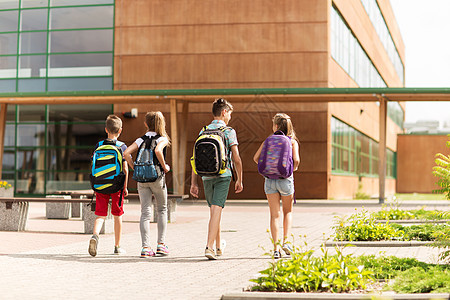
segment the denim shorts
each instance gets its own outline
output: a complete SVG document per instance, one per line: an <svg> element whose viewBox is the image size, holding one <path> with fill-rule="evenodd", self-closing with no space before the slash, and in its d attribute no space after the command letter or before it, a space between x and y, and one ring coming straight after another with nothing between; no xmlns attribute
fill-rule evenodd
<svg viewBox="0 0 450 300"><path fill-rule="evenodd" d="M271 179L267 178L266 177L264 186L265 194L274 194L278 193L282 196L288 196L294 194L294 181L293 176L291 176L285 179Z"/></svg>

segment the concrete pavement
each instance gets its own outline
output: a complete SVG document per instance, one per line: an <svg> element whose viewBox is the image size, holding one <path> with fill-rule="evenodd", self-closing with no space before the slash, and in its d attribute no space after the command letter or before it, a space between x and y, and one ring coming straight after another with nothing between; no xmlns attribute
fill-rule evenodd
<svg viewBox="0 0 450 300"><path fill-rule="evenodd" d="M270 250L268 207L264 200L251 204L241 201L229 202L224 211L222 222L222 238L228 242L222 259L209 262L204 256L209 210L203 201L187 201L177 209L177 222L168 225L166 242L171 252L169 257L140 258L139 203L125 204L122 246L128 253L120 256L113 256L114 235L101 235L97 257L93 258L87 252L89 235L82 234L83 225L81 220L45 220L45 204L35 203L30 204L30 214L27 232L0 232L0 283L1 299L45 299L59 297L71 299L119 299L220 299L223 294L238 292L250 285L249 279L256 276L260 270L267 268L271 258L264 256L265 249ZM296 238L305 235L309 247L317 248L330 233L334 217L355 212L355 208L365 207L368 211L381 208L376 203L360 202L346 203L337 201L319 202L297 200L294 210L292 231ZM378 254L381 250L387 255L415 257L423 261L434 262L437 256L436 249L427 247L367 248L347 247L345 253L364 254ZM156 224L151 224L153 247L156 247ZM439 209L448 209L448 202L437 203Z"/></svg>

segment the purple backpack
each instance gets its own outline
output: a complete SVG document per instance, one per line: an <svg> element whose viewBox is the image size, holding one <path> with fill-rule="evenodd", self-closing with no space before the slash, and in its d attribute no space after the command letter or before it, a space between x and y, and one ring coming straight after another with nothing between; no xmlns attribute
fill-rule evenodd
<svg viewBox="0 0 450 300"><path fill-rule="evenodd" d="M293 164L292 145L291 138L286 136L282 131L276 131L273 135L269 136L264 142L258 163L258 172L262 175L270 179L281 179L290 177L293 172Z"/></svg>

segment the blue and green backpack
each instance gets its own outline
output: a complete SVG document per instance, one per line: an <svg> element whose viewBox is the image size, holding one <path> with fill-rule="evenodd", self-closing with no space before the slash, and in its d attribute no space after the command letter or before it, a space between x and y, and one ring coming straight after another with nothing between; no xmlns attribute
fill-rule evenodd
<svg viewBox="0 0 450 300"><path fill-rule="evenodd" d="M91 186L94 191L104 194L110 194L115 193L123 189L125 180L125 175L123 171L123 155L121 147L124 143L108 139L99 142L94 152L92 158L92 164L90 178Z"/></svg>

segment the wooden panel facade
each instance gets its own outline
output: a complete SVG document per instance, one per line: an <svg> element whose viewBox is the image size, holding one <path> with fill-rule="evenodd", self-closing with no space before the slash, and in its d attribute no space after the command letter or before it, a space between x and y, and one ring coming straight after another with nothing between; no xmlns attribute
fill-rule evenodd
<svg viewBox="0 0 450 300"><path fill-rule="evenodd" d="M437 179L432 173L432 169L435 165L435 154L440 153L446 155L450 155L450 149L445 145L448 140L447 135L398 135L398 141L397 164L397 193L430 193L439 187L436 185Z"/></svg>
<svg viewBox="0 0 450 300"><path fill-rule="evenodd" d="M114 90L167 89L255 88L324 87L357 87L355 83L331 57L329 33L330 29L329 19L332 1L341 11L350 25L389 86L401 86L400 82L359 0L222 0L210 1L192 0L154 1L136 0L130 1L116 0L115 23ZM324 103L279 103L261 95L248 103L236 105L230 125L237 131L244 168L244 193L236 195L230 191L230 198L264 198L262 178L257 172L252 157L259 145L271 131L271 118L276 112L285 111L291 116L301 143L301 169L295 176L297 198L322 198L333 197L333 184L329 184L331 172L331 146L330 117L334 115L373 138L378 138L378 109L375 103L328 104ZM132 142L143 130L143 117L146 111L163 110L170 128L169 105L133 105L139 110L139 119L125 119L122 137L126 142ZM200 128L211 121L210 105L189 104L187 146L190 150ZM186 192L188 191L190 170L189 151L186 160ZM388 133L388 145L394 149L396 144L394 134ZM115 112L129 111L131 106L115 105Z"/></svg>

